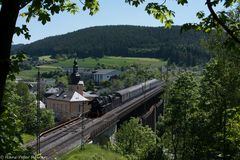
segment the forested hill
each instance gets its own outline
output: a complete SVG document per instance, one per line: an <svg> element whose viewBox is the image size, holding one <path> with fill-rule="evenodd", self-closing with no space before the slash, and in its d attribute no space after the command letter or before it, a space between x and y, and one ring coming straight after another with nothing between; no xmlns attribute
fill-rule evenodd
<svg viewBox="0 0 240 160"><path fill-rule="evenodd" d="M160 27L126 26L120 25L118 26L101 26L88 28L61 35L50 37L25 45L18 46L13 52L20 50L34 56L63 54L81 57L100 57L104 55L119 56L149 57L153 57L167 59L177 64L193 65L207 60L207 52L199 44L200 39L204 38L204 34L202 33L191 31L180 33L180 26L173 26L171 30Z"/></svg>

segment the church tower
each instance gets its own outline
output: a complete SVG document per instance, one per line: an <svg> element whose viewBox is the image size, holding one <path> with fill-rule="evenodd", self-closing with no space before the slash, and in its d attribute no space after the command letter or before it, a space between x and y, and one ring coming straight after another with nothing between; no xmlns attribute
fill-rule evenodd
<svg viewBox="0 0 240 160"><path fill-rule="evenodd" d="M76 59L74 61L73 67L73 71L70 76L69 89L70 90L78 92L79 94L83 95L83 91L84 85L83 81L81 81L81 77L78 71L78 67Z"/></svg>

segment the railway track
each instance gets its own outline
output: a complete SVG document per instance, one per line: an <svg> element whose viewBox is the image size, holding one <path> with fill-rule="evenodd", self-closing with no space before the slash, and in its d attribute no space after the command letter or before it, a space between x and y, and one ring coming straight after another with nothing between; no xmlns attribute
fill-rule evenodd
<svg viewBox="0 0 240 160"><path fill-rule="evenodd" d="M78 126L78 128L72 132L70 132L57 140L47 144L43 149L42 146L40 150L43 156L49 158L47 159L51 159L56 155L58 155L70 150L79 145L82 143L83 143L89 139L89 136L91 132L92 127L97 125L101 122L100 118L96 118L98 119L87 119L87 121L85 121L85 126L83 134L81 126ZM82 137L83 135L83 140L81 139Z"/></svg>
<svg viewBox="0 0 240 160"><path fill-rule="evenodd" d="M83 121L79 121L73 125L69 126L66 126L60 130L56 131L58 132L52 132L54 133L42 138L42 142L40 137L40 145L41 143L40 148L41 146L40 151L43 148L47 148L45 147L52 143L56 143L55 142L60 140L69 134L71 134L75 132L77 132L78 129L84 124L84 125L90 121L90 119L84 119Z"/></svg>
<svg viewBox="0 0 240 160"><path fill-rule="evenodd" d="M72 120L69 121L44 132L40 134L40 152L44 155L45 152L50 149L53 148L66 139L66 137L68 137L74 133L78 132L79 128L84 124L84 125L92 120L87 118L82 119L81 117L77 117ZM36 148L37 143L38 142L34 141L27 144L27 146L29 146L33 148Z"/></svg>
<svg viewBox="0 0 240 160"><path fill-rule="evenodd" d="M149 99L153 96L161 92L162 88L158 87L132 100L125 103L109 112L98 118L93 119L78 117L72 120L51 129L42 133L40 139L40 151L44 157L47 157L47 159L52 159L56 155L61 154L72 149L77 146L89 139L92 139L103 132L109 127L117 123L121 118L135 109L145 101ZM35 141L27 145L29 146L36 147L36 141ZM82 128L83 124L85 127L83 131ZM82 137L83 135L83 139L81 139Z"/></svg>

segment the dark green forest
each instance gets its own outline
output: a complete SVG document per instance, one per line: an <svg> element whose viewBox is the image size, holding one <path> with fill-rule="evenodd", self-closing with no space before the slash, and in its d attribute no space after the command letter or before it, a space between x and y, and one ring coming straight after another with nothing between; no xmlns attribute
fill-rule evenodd
<svg viewBox="0 0 240 160"><path fill-rule="evenodd" d="M144 57L161 58L175 64L190 66L206 62L209 58L206 50L200 46L200 41L206 40L206 34L199 32L189 31L181 33L181 26L173 26L171 30L160 27L150 27L136 26L121 25L117 26L100 26L83 29L62 35L49 37L26 45L14 45L12 48L12 52L23 51L32 56L50 55L54 56L64 54L73 57L85 58L86 57L101 57L105 55L112 56Z"/></svg>

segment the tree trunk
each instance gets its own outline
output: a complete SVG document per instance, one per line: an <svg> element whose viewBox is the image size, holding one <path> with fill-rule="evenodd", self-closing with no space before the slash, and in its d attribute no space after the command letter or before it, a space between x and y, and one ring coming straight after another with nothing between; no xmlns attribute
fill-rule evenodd
<svg viewBox="0 0 240 160"><path fill-rule="evenodd" d="M206 3L211 14L214 20L220 25L221 25L224 30L231 36L233 40L237 42L239 44L240 44L240 40L238 36L237 38L237 35L234 34L234 31L229 28L228 27L221 19L220 20L218 16L212 7L213 6L211 0L206 0Z"/></svg>
<svg viewBox="0 0 240 160"><path fill-rule="evenodd" d="M14 33L16 22L18 15L20 7L19 8L20 2L20 0L3 0L2 3L0 14L0 23L1 21L0 30L0 116L4 111L3 98L5 85L8 73L9 73L10 69L10 53L13 35Z"/></svg>

